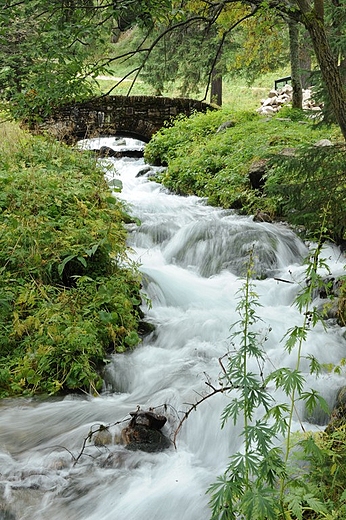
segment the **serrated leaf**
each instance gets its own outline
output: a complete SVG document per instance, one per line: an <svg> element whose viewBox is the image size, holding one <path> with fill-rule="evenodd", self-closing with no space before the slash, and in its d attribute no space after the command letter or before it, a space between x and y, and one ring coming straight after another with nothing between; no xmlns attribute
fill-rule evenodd
<svg viewBox="0 0 346 520"><path fill-rule="evenodd" d="M310 508L317 513L325 513L328 511L327 510L324 504L317 498L313 495L309 493L309 494L304 495L304 499Z"/></svg>

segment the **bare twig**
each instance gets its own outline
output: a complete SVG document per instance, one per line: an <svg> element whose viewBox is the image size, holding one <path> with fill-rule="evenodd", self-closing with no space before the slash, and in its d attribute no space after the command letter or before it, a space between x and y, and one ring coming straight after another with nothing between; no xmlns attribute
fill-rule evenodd
<svg viewBox="0 0 346 520"><path fill-rule="evenodd" d="M234 385L230 386L215 388L210 382L205 382L206 385L212 389L212 392L201 397L201 399L192 404L189 404L190 408L184 413L184 417L180 421L174 433L173 440L173 444L176 449L176 440L179 433L184 423L188 418L192 411L195 411L200 404L216 394L223 393L230 390L234 389Z"/></svg>

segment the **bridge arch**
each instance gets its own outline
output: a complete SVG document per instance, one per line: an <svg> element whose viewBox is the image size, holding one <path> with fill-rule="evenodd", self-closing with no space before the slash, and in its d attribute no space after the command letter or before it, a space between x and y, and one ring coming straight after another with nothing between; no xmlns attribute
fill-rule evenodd
<svg viewBox="0 0 346 520"><path fill-rule="evenodd" d="M39 125L38 131L45 131L66 142L72 143L80 139L104 136L122 135L136 138L148 143L153 134L180 114L191 115L194 111L205 112L209 109L217 108L205 102L191 99L148 96L105 96L82 102L63 106L57 110L45 121Z"/></svg>

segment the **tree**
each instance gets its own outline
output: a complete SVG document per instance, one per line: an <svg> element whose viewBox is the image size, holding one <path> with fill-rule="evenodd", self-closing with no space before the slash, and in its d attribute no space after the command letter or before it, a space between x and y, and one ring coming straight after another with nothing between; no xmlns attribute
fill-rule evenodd
<svg viewBox="0 0 346 520"><path fill-rule="evenodd" d="M235 42L236 49L228 58L227 72L233 77L243 76L249 85L260 75L276 69L288 63L289 59L288 47L289 47L287 28L287 23L272 12L264 9L259 9L254 16L248 19L237 28L237 31L231 34Z"/></svg>
<svg viewBox="0 0 346 520"><path fill-rule="evenodd" d="M302 86L300 69L299 50L299 32L298 23L290 18L288 21L289 34L290 50L291 76L291 81L293 90L292 93L292 108L302 109L303 94L302 93Z"/></svg>
<svg viewBox="0 0 346 520"><path fill-rule="evenodd" d="M220 42L224 42L228 33L251 16L255 15L263 9L281 16L289 17L294 21L302 23L307 30L310 36L324 83L328 93L335 116L345 140L346 138L346 95L337 61L337 57L333 52L327 34L327 30L324 20L324 0L314 0L313 4L310 0L295 0L293 4L287 0L279 3L275 2L263 2L263 0L245 0L241 3L234 0L227 0L211 3L206 0L201 0L197 2L187 0L179 3L180 9L195 14L185 17L184 24L191 23L195 20L202 20L211 25L219 23ZM243 16L244 10L237 12L241 12L236 21L232 20L228 27L219 22L224 14L230 11L236 12L239 5L246 6L249 10L249 15ZM171 24L168 30L173 31L175 24ZM179 27L182 23L176 23L175 28Z"/></svg>
<svg viewBox="0 0 346 520"><path fill-rule="evenodd" d="M204 23L197 23L190 25L185 25L178 31L167 32L165 36L161 39L147 58L140 74L141 78L154 87L160 95L174 82L182 96L193 95L198 95L206 85L212 84L211 94L211 101L221 105L222 101L220 86L222 73L225 69L225 62L222 58L219 39L216 27L209 27ZM163 26L159 26L155 32L155 37L159 36ZM225 44L224 51L228 48Z"/></svg>
<svg viewBox="0 0 346 520"><path fill-rule="evenodd" d="M325 23L328 29L328 37L332 51L338 62L338 66L342 79L344 85L346 85L346 37L344 29L346 22L346 11L344 2L337 0L325 4L325 16L324 14ZM319 71L313 72L315 92L324 103L323 110L323 119L327 122L336 122L336 118L333 111L330 98L326 89L326 87L321 78Z"/></svg>
<svg viewBox="0 0 346 520"><path fill-rule="evenodd" d="M337 57L333 52L327 34L327 30L324 20L324 5L323 0L315 0L312 4L311 0L295 0L291 2L285 0L279 3L275 1L263 2L263 0L244 0L240 2L236 0L225 0L211 3L206 0L193 1L188 0L181 2L172 2L172 17L168 16L169 22L159 35L155 39L153 43L145 49L145 61L149 57L157 43L168 34L185 26L191 27L194 23L204 23L210 26L217 26L220 44L222 46L233 29L249 18L263 12L267 12L280 17L289 17L292 21L290 25L292 32L295 21L304 25L310 36L324 83L327 90L336 119L346 140L346 96L340 72L337 65ZM230 12L232 15L231 22L227 25L225 21ZM339 0L335 0L335 4L339 5ZM244 17L244 9L247 13ZM142 53L145 48L141 48Z"/></svg>
<svg viewBox="0 0 346 520"><path fill-rule="evenodd" d="M324 0L314 0L314 5L307 0L295 0L299 9L299 18L308 31L311 38L316 56L321 72L322 77L337 121L343 135L346 141L346 92L338 66L337 57L333 54L330 43L328 39L324 19Z"/></svg>
<svg viewBox="0 0 346 520"><path fill-rule="evenodd" d="M1 93L3 100L12 102L3 106L11 110L12 115L21 119L45 117L54 107L67 102L91 96L95 91L95 78L102 68L102 63L99 58L106 41L106 36L110 29L111 20L108 11L97 10L92 1L80 0L49 1L43 0L8 1L2 9L0 19L0 76L2 87Z"/></svg>
<svg viewBox="0 0 346 520"><path fill-rule="evenodd" d="M328 37L326 24L324 20L324 0L268 0L226 0L211 2L207 0L112 0L62 0L8 0L1 14L0 23L0 72L5 96L10 97L19 116L24 112L45 115L51 107L57 104L91 95L93 91L90 80L102 71L106 71L109 64L135 56L141 60L134 70L136 80L157 49L170 39L177 41L180 34L192 33L197 34L199 30L205 38L204 42L209 56L197 55L190 62L191 69L199 80L200 75L194 65L205 58L208 65L207 86L208 91L216 64L220 75L225 58L227 45L233 43L231 36L236 28L251 18L261 16L266 13L276 20L272 26L276 26L284 16L304 25L309 33L327 92L337 121L346 140L346 95L337 60L339 54L334 54ZM101 54L101 49L112 32L115 19L119 26L137 24L145 29L142 40L136 48L120 56L106 54L105 59ZM24 26L26 31L25 37L18 35L18 29ZM15 56L24 56L24 63L17 64ZM12 49L9 54L7 43L12 39ZM338 0L334 0L337 9L343 9ZM12 29L19 37L13 40ZM261 34L256 32L256 37L261 40Z"/></svg>

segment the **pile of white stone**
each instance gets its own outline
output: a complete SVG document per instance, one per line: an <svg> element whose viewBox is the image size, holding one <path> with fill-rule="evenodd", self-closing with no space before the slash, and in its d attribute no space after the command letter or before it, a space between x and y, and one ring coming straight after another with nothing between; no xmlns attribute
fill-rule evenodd
<svg viewBox="0 0 346 520"><path fill-rule="evenodd" d="M276 113L280 110L282 106L292 103L292 85L287 84L279 90L272 89L269 93L267 98L261 100L261 107L256 110L261 114L268 115ZM304 89L303 92L303 109L306 110L316 111L320 111L322 107L322 104L318 104L311 98L312 94L311 89Z"/></svg>

